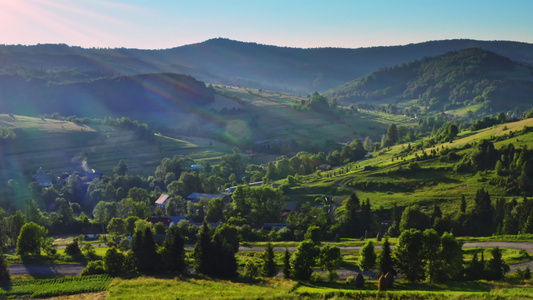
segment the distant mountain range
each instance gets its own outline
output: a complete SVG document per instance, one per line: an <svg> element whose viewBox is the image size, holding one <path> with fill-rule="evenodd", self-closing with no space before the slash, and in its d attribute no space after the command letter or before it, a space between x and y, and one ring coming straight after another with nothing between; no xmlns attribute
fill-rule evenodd
<svg viewBox="0 0 533 300"><path fill-rule="evenodd" d="M261 45L218 38L196 44L162 50L116 49L88 49L60 44L50 44L30 46L12 45L0 45L0 112L37 116L46 113L58 112L63 115L77 115L81 117L127 116L136 117L146 112L188 112L214 101L213 92L204 83L252 87L305 95L319 91L345 102L389 100L394 101L421 99L418 104L440 109L448 104L458 106L479 102L499 110L508 110L531 102L531 72L528 66L533 66L533 44L503 41L447 40L398 46L352 49L330 48L302 49ZM472 47L478 49L450 54L443 53Z"/></svg>
<svg viewBox="0 0 533 300"><path fill-rule="evenodd" d="M324 94L331 98L336 98L341 103L347 103L364 102L376 104L389 103L400 103L417 99L417 104L435 110L455 108L475 104L482 104L486 112L511 110L517 107L524 109L530 109L533 105L533 67L517 63L508 58L480 48L469 48L461 50L452 51L442 55L431 57L392 67L387 67L328 91Z"/></svg>
<svg viewBox="0 0 533 300"><path fill-rule="evenodd" d="M439 55L456 50L475 47L484 49L506 57L520 64L533 65L533 44L506 41L444 40L397 46L350 49L336 48L325 48L303 49L262 45L217 38L200 43L162 50L114 49L86 49L64 45L48 44L32 46L0 45L0 72L10 74L18 74L27 80L39 79L48 82L89 80L104 77L145 73L156 73L167 72L187 74L199 80L209 83L244 86L297 93L305 95L315 91L324 91L366 75L384 67L389 67L428 57Z"/></svg>

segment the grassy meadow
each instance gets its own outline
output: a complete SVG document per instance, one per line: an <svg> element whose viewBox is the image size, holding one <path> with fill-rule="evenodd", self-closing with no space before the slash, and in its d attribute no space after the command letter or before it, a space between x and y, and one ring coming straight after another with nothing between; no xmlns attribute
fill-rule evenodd
<svg viewBox="0 0 533 300"><path fill-rule="evenodd" d="M483 188L488 191L492 198L507 197L501 187L488 184L489 180L495 176L494 171L485 171L472 174L458 174L453 172L453 168L457 161L441 161L439 155L418 161L419 169L410 169L410 163L417 160L414 154L409 155L403 159L399 159L400 153L409 145L403 144L384 149L378 153L374 153L375 157L343 166L338 169L327 171L319 171L310 175L296 177L302 185L292 187L288 193L289 197L294 200L312 200L324 194L332 196L334 200L340 201L347 198L349 194L356 192L360 199L370 199L373 209L381 207L387 209L392 207L395 202L399 207L417 204L428 210L436 202L444 212L455 211L459 209L461 196L465 194L467 205L472 205L474 196L479 188ZM460 149L458 154L464 154L471 150L465 146L470 145L482 139L500 137L498 141L494 143L496 148L512 143L518 148L533 144L533 132L517 135L511 138L503 135L521 130L526 126L533 127L533 119L526 119L515 122L499 125L473 132L461 132L457 138L451 143L443 143L416 152L419 156L423 155L423 151L429 154L432 149L453 148ZM345 171L340 175L339 170Z"/></svg>

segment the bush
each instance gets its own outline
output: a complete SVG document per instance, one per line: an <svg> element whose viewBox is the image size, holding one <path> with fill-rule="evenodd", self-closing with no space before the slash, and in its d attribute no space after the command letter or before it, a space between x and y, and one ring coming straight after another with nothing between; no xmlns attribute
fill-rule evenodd
<svg viewBox="0 0 533 300"><path fill-rule="evenodd" d="M317 282L315 283L323 282L325 281L324 277L319 273L312 273L310 279L311 282Z"/></svg>
<svg viewBox="0 0 533 300"><path fill-rule="evenodd" d="M259 275L259 268L258 264L255 263L254 260L250 259L246 262L246 264L244 268L244 276L247 277L255 278L256 277Z"/></svg>
<svg viewBox="0 0 533 300"><path fill-rule="evenodd" d="M78 240L77 238L74 238L72 243L67 244L65 251L65 253L73 258L74 258L78 257L82 255L82 253L79 247Z"/></svg>
<svg viewBox="0 0 533 300"><path fill-rule="evenodd" d="M355 278L354 276L350 276L346 278L346 284L350 285L354 285L355 283Z"/></svg>
<svg viewBox="0 0 533 300"><path fill-rule="evenodd" d="M98 260L94 261L90 261L85 269L82 270L81 274L82 276L100 274L105 274L104 263L102 260Z"/></svg>
<svg viewBox="0 0 533 300"><path fill-rule="evenodd" d="M329 282L334 282L338 280L339 279L339 275L336 270L331 270L327 272L326 277Z"/></svg>

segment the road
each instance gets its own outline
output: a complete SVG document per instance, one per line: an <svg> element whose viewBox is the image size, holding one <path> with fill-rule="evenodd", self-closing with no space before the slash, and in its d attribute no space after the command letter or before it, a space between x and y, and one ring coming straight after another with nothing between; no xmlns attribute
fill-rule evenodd
<svg viewBox="0 0 533 300"><path fill-rule="evenodd" d="M75 276L80 274L85 267L83 264L59 264L55 265L39 264L29 264L25 265L21 264L16 264L8 267L12 275L23 275L28 274L34 276ZM470 242L464 244L462 248L492 248L497 247L509 249L525 250L529 253L533 254L533 242ZM358 274L356 270L341 269L343 270L338 270L341 280L349 276L354 276ZM511 265L511 272L514 272L517 268L524 269L528 266L533 270L533 261ZM254 251L259 252L264 251L264 247L252 247L240 246L238 251ZM347 246L345 247L340 247L341 251L360 250L362 246ZM374 275L372 272L364 272L364 275L373 279ZM286 251L284 247L275 247L274 250L278 252ZM293 252L296 251L296 247L288 247L289 251ZM187 245L188 248L192 248L194 245ZM376 246L376 249L380 249L380 246Z"/></svg>

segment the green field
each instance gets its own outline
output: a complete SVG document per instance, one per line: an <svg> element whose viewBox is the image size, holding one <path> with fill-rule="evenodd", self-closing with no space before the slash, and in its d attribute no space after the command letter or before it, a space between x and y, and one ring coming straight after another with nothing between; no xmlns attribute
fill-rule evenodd
<svg viewBox="0 0 533 300"><path fill-rule="evenodd" d="M392 207L395 202L400 207L418 204L428 209L436 202L444 212L458 210L460 197L465 194L467 205L471 205L477 190L483 188L488 191L492 198L507 197L501 187L488 184L489 180L495 176L494 171L485 171L472 174L458 174L453 172L453 167L457 162L441 161L439 155L418 161L419 169L409 170L409 163L415 161L414 152L403 159L396 158L409 145L405 144L381 150L374 158L349 164L339 168L348 170L343 174L338 174L338 170L321 171L305 176L297 176L302 185L291 188L287 195L294 200L312 200L323 195L328 195L340 201L346 198L349 194L356 192L360 199L370 199L374 209L381 207L387 209ZM533 119L526 119L520 121L498 125L474 132L462 132L453 143L442 143L415 153L422 156L423 152L430 153L431 149L454 148L462 149L468 144L472 144L480 140L498 137L502 139L494 143L496 148L512 143L517 148L533 144L533 133L529 132L509 138L503 135L522 130L526 126L533 127ZM467 149L457 152L461 155L471 150Z"/></svg>
<svg viewBox="0 0 533 300"><path fill-rule="evenodd" d="M94 292L105 291L112 279L112 278L107 275L92 275L88 276L66 277L61 278L18 280L13 280L9 283L4 283L0 288L0 297L13 299L30 298L45 298L66 295Z"/></svg>

